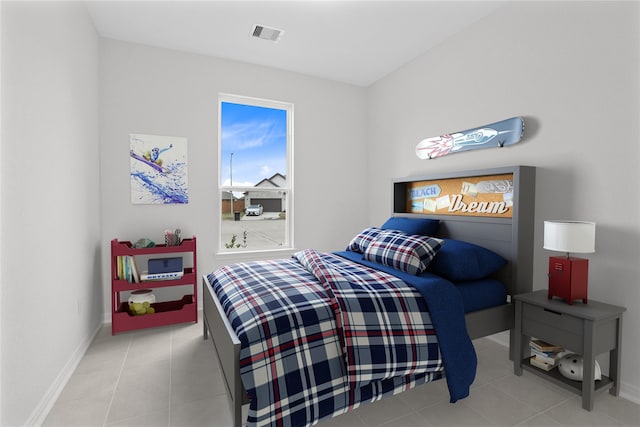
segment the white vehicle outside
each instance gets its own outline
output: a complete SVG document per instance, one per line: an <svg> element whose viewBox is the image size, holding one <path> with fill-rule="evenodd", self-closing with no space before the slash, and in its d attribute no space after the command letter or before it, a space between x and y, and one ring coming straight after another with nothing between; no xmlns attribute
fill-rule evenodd
<svg viewBox="0 0 640 427"><path fill-rule="evenodd" d="M263 211L263 207L260 203L255 205L249 205L245 210L245 214L248 216L257 216L262 215Z"/></svg>

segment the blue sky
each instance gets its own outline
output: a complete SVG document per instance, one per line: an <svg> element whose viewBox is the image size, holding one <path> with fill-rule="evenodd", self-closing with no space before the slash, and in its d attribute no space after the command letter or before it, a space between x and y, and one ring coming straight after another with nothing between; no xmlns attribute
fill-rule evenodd
<svg viewBox="0 0 640 427"><path fill-rule="evenodd" d="M220 152L221 172L221 181L223 185L230 185L230 169L232 165L233 185L253 186L263 179L268 178L277 173L286 174L286 110L223 102L221 118L221 147ZM234 157L230 162L232 152Z"/></svg>

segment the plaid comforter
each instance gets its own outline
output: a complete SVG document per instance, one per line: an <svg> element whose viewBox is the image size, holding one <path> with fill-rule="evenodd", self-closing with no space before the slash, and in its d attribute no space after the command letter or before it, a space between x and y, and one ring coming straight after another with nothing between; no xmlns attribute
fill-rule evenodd
<svg viewBox="0 0 640 427"><path fill-rule="evenodd" d="M293 259L255 262L223 267L208 277L241 343L240 366L242 380L251 401L246 425L300 426L314 424L317 420L345 412L358 406L363 402L376 400L387 394L395 394L422 383L442 377L443 363L438 342L425 301L420 292L391 275L354 263L336 255L307 250L295 254Z"/></svg>
<svg viewBox="0 0 640 427"><path fill-rule="evenodd" d="M431 371L443 370L438 344L425 301L417 291L385 273L363 267L334 255L326 256L311 249L294 254L295 258L323 284L331 300L342 337L343 350L345 354L350 389L373 381Z"/></svg>

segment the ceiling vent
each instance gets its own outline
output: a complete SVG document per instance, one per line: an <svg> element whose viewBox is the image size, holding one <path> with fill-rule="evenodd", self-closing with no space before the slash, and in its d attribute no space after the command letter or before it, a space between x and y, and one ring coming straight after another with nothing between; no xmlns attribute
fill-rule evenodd
<svg viewBox="0 0 640 427"><path fill-rule="evenodd" d="M282 36L285 31L281 30L256 24L252 26L251 35L253 37L271 41L278 42Z"/></svg>

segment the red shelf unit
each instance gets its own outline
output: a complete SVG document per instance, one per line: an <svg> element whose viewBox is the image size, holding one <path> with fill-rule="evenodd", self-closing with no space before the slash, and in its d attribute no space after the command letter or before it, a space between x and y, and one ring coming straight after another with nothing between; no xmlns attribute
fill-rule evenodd
<svg viewBox="0 0 640 427"><path fill-rule="evenodd" d="M112 314L112 335L126 331L189 322L197 323L197 277L196 236L189 239L184 239L180 245L174 246L159 245L149 248L133 248L132 242L115 239L111 240L111 270L112 302L111 306ZM178 253L192 253L193 266L184 268L184 273L182 278L174 280L154 281L148 281L137 283L130 283L126 280L119 280L117 273L117 257L124 256L155 255L177 254ZM156 313L139 316L131 315L128 310L128 301L121 301L121 292L139 289L150 289L166 287L180 286L187 285L192 286L192 294L185 295L179 300L153 303Z"/></svg>

